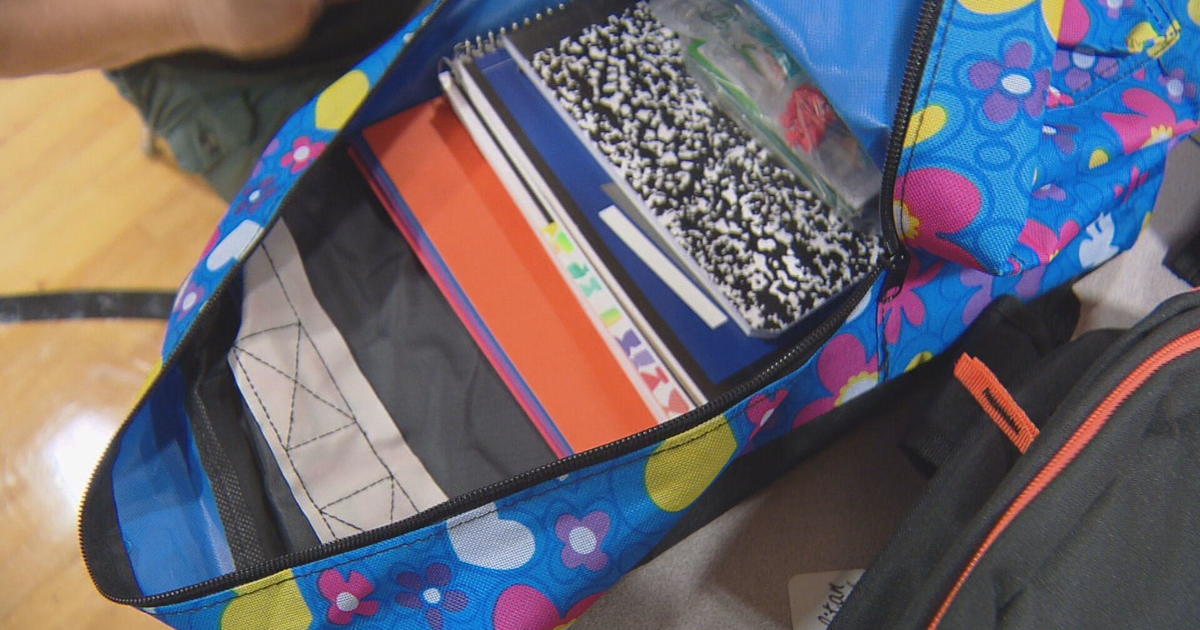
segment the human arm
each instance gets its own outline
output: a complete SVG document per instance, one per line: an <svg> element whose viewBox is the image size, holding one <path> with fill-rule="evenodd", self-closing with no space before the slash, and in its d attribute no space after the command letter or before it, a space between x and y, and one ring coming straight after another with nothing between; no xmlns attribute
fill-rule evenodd
<svg viewBox="0 0 1200 630"><path fill-rule="evenodd" d="M120 67L150 57L190 50L210 50L241 58L256 58L284 52L303 40L325 4L325 0L0 0L0 76L20 76L48 72L66 72L83 69Z"/></svg>

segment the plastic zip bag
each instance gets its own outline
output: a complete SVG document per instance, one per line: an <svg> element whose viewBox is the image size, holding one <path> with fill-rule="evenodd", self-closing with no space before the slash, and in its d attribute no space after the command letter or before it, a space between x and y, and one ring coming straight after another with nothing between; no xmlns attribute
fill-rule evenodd
<svg viewBox="0 0 1200 630"><path fill-rule="evenodd" d="M842 216L862 226L874 214L863 212L876 201L882 174L812 78L749 7L732 0L650 0L649 6L659 20L681 37L689 72L723 110L768 147L812 189Z"/></svg>

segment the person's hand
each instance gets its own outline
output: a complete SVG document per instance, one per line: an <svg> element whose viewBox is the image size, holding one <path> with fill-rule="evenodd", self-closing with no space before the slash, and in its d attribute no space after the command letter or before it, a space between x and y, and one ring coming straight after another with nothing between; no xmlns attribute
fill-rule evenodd
<svg viewBox="0 0 1200 630"><path fill-rule="evenodd" d="M261 58L284 53L298 45L307 35L326 4L335 3L328 0L174 0L181 3L181 9L189 21L196 40L201 47L241 58Z"/></svg>

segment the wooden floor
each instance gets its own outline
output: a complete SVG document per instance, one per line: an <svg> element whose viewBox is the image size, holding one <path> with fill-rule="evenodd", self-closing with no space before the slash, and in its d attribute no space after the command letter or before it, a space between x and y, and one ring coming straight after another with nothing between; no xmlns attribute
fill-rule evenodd
<svg viewBox="0 0 1200 630"><path fill-rule="evenodd" d="M141 126L137 116L98 72L0 82L0 281L0 294L83 288L135 288L174 289L191 268L225 206L200 180L185 176L166 163L145 158L139 150ZM97 459L138 393L157 358L163 324L145 321L91 321L83 322L0 323L0 628L138 629L162 627L145 615L108 602L95 592L83 568L74 532L78 503Z"/></svg>

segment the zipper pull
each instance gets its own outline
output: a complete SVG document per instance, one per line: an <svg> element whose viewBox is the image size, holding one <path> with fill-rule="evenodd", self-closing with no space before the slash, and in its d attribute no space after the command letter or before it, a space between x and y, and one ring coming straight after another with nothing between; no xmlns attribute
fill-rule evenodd
<svg viewBox="0 0 1200 630"><path fill-rule="evenodd" d="M911 259L909 252L904 245L900 245L898 249L890 255L890 259L887 263L887 269L880 299L884 303L889 302L898 296L903 285Z"/></svg>

